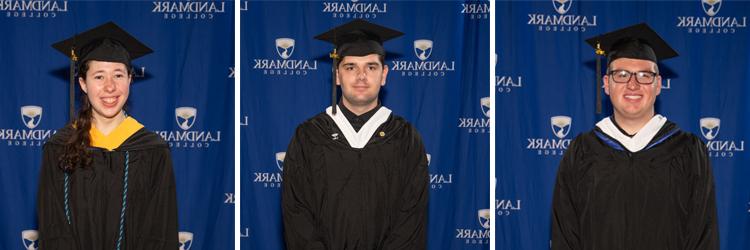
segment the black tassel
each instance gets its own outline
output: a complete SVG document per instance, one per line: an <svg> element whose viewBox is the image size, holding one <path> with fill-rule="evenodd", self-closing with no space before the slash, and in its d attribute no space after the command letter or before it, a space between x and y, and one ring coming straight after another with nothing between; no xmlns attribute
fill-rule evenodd
<svg viewBox="0 0 750 250"><path fill-rule="evenodd" d="M331 90L332 90L331 94L332 94L331 100L332 114L336 116L337 110L337 105L336 107L337 99L337 90L336 85L337 77L336 68L338 61L338 55L336 51L336 49L334 49L332 53L331 52L329 56L333 59L332 68L332 86Z"/></svg>
<svg viewBox="0 0 750 250"><path fill-rule="evenodd" d="M602 113L602 103L601 88L602 84L601 63L601 59L604 54L605 54L603 50L601 50L599 41L598 43L597 41L597 47L595 52L596 54L596 77L595 81L596 101L596 114L599 115Z"/></svg>

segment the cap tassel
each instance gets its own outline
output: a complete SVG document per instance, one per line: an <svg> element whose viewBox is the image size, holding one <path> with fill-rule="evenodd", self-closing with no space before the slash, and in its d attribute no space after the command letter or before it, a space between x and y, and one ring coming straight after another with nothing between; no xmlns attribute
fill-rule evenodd
<svg viewBox="0 0 750 250"><path fill-rule="evenodd" d="M602 78L601 71L601 59L604 54L605 54L603 50L601 50L599 41L598 43L597 41L597 47L595 52L597 56L596 57L596 77L595 81L596 99L596 114L599 115L602 113L602 100L600 82Z"/></svg>
<svg viewBox="0 0 750 250"><path fill-rule="evenodd" d="M338 62L339 57L337 53L335 48L334 48L333 52L329 54L329 57L333 59L332 70L332 93L331 91L332 96L331 101L332 99L332 114L336 116L337 110L336 102L337 96L336 81L337 77L336 70L336 66Z"/></svg>
<svg viewBox="0 0 750 250"><path fill-rule="evenodd" d="M75 105L74 106L75 100L75 91L74 87L75 83L75 66L78 60L78 58L75 53L75 48L71 48L70 57L71 58L70 62L69 75L70 79L69 90L69 119L72 121L74 118L75 113L74 109Z"/></svg>

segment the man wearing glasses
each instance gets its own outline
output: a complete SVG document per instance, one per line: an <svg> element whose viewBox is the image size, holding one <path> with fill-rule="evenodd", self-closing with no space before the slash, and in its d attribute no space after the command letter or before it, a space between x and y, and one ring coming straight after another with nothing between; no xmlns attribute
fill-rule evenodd
<svg viewBox="0 0 750 250"><path fill-rule="evenodd" d="M661 79L657 61L677 56L676 52L646 24L638 24L592 38L586 41L608 58L607 73L602 77L604 90L613 105L613 115L598 122L593 130L577 136L566 151L558 169L552 207L552 249L719 249L717 220L713 177L705 146L697 136L683 130L663 116L655 113L654 102L661 91Z"/></svg>

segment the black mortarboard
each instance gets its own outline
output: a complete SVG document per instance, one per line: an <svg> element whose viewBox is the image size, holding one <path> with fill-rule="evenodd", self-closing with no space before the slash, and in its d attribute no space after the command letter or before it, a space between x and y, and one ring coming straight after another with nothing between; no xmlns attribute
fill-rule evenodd
<svg viewBox="0 0 750 250"><path fill-rule="evenodd" d="M596 50L597 58L596 80L597 100L596 108L597 114L601 114L601 95L599 87L599 81L601 81L601 57L606 55L609 63L620 58L627 58L647 60L657 63L662 60L678 56L677 52L650 27L645 23L640 23L603 34L587 39L586 42Z"/></svg>
<svg viewBox="0 0 750 250"><path fill-rule="evenodd" d="M62 41L53 44L52 47L60 52L70 59L70 86L69 90L70 100L70 118L74 118L74 100L75 68L90 60L122 63L130 68L130 61L153 52L153 51L134 37L113 22L109 22L75 35Z"/></svg>
<svg viewBox="0 0 750 250"><path fill-rule="evenodd" d="M341 59L346 56L364 56L374 54L385 56L385 50L382 45L382 43L389 40L403 35L402 32L379 25L361 19L357 19L336 27L316 36L316 39L332 43L335 47L330 56L333 59L332 70L333 77L332 82L332 105L333 113L336 114L336 68Z"/></svg>

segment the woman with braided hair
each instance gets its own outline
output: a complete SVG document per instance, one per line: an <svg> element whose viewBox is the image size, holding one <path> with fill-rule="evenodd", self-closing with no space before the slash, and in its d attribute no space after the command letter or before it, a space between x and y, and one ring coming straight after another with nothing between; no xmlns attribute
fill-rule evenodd
<svg viewBox="0 0 750 250"><path fill-rule="evenodd" d="M142 44L116 25L110 22L53 45L57 49L78 63L77 81L81 91L81 100L77 116L55 134L44 146L37 205L40 249L73 250L178 249L176 194L169 147L159 136L148 130L124 110L132 80L131 60L152 52L149 48Z"/></svg>

